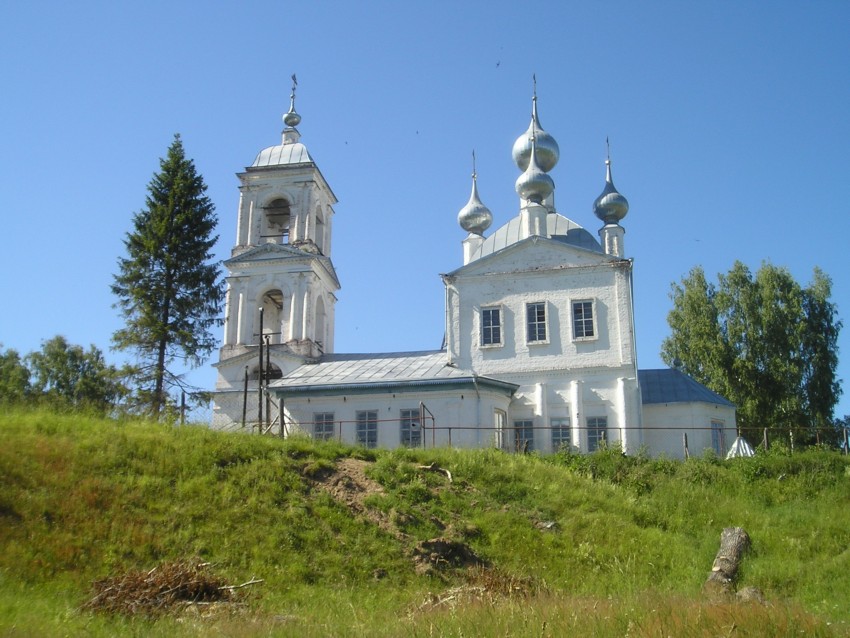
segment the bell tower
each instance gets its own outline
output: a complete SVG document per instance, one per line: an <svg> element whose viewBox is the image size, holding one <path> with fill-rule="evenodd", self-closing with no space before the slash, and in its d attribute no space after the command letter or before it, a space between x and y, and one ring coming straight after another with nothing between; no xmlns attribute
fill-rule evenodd
<svg viewBox="0 0 850 638"><path fill-rule="evenodd" d="M283 117L284 127L280 144L263 149L245 171L238 174L240 194L237 222L236 243L224 264L227 270L223 344L220 351L213 426L225 423L227 414L232 422L241 420L241 403L236 415L227 394L243 392L246 369L250 385L256 388L259 370L263 369L266 380L279 377L298 366L333 351L336 293L340 286L331 258L332 225L336 198L304 144L297 128L302 119L295 109L296 79L294 75L289 110ZM259 357L262 346L264 360L261 365Z"/></svg>

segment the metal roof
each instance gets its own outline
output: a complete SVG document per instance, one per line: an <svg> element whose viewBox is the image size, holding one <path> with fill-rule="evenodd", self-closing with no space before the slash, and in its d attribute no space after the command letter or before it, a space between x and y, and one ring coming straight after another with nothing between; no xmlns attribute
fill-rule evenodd
<svg viewBox="0 0 850 638"><path fill-rule="evenodd" d="M305 363L283 377L271 383L272 389L279 391L294 390L298 392L362 389L375 389L408 386L434 386L471 383L482 383L513 391L518 385L477 376L470 371L447 365L446 351L406 352L371 354L325 354L317 363Z"/></svg>
<svg viewBox="0 0 850 638"><path fill-rule="evenodd" d="M638 374L643 404L700 402L734 407L734 404L682 372L674 369L654 369L652 370L639 370Z"/></svg>
<svg viewBox="0 0 850 638"><path fill-rule="evenodd" d="M557 213L551 213L546 215L546 236L551 239L596 252L602 252L599 242L583 227L571 220ZM520 216L516 216L485 239L485 240L472 256L472 261L491 254L518 242L523 239Z"/></svg>
<svg viewBox="0 0 850 638"><path fill-rule="evenodd" d="M252 168L313 163L313 160L303 143L297 142L295 143L287 143L266 148L259 153L251 166Z"/></svg>

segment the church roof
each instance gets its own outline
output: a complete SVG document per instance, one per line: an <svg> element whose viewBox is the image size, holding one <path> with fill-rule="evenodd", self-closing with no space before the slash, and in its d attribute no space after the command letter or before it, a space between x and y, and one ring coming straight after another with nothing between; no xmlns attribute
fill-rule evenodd
<svg viewBox="0 0 850 638"><path fill-rule="evenodd" d="M370 354L326 354L316 363L304 364L271 384L272 389L285 394L287 390L294 390L299 393L317 392L386 389L403 387L453 385L476 382L514 392L518 385L477 376L472 372L447 365L447 356L444 350L433 351L405 352Z"/></svg>
<svg viewBox="0 0 850 638"><path fill-rule="evenodd" d="M294 143L286 143L266 148L259 153L250 167L257 168L285 165L306 164L313 163L313 160L304 144L298 142Z"/></svg>
<svg viewBox="0 0 850 638"><path fill-rule="evenodd" d="M575 222L557 213L551 213L546 215L546 236L550 239L573 245L585 249L597 252L603 252L599 242L584 228ZM524 238L522 233L521 218L516 216L485 239L480 248L473 253L471 261L489 255L518 242Z"/></svg>
<svg viewBox="0 0 850 638"><path fill-rule="evenodd" d="M734 407L734 404L682 372L674 369L654 369L650 370L639 370L638 374L642 397L643 405L652 404L695 402L700 402Z"/></svg>

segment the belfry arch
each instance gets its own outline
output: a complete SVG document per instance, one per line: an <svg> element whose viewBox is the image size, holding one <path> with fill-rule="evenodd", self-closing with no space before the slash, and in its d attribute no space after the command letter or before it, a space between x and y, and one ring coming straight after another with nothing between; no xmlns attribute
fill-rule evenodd
<svg viewBox="0 0 850 638"><path fill-rule="evenodd" d="M282 290L276 288L268 290L261 295L259 305L263 312L263 324L262 328L263 336L268 336L269 342L275 344L284 342L286 314L284 311L284 306L286 298Z"/></svg>
<svg viewBox="0 0 850 638"><path fill-rule="evenodd" d="M325 352L326 342L326 311L323 297L319 296L316 300L315 305L315 341L321 352Z"/></svg>
<svg viewBox="0 0 850 638"><path fill-rule="evenodd" d="M263 218L260 238L266 243L288 244L290 241L290 229L292 214L290 202L285 198L281 197L277 197L263 206Z"/></svg>

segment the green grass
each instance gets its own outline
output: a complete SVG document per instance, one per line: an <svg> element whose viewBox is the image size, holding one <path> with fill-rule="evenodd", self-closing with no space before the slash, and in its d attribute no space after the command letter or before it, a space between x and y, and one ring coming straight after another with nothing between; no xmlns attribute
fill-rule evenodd
<svg viewBox="0 0 850 638"><path fill-rule="evenodd" d="M710 456L681 462L603 450L591 455L511 455L492 450L424 450L370 451L338 444L212 432L202 427L172 427L137 421L113 421L39 411L13 410L0 415L0 635L184 636L210 633L231 636L280 635L284 636L661 635L850 635L850 465L847 458L826 450L782 451L727 463ZM94 580L196 555L208 560L226 581L237 584L256 576L265 582L248 590L248 610L236 616L143 618L112 617L81 611ZM417 573L411 553L417 542L438 536L463 541L503 577L532 584L522 596L479 599L457 596L438 606L426 604L467 581L462 569L427 575ZM739 585L762 588L770 605L708 602L700 592L717 550L722 528L744 526L754 543L740 571ZM368 473L384 490L365 499L370 517L355 514L313 483L349 455L369 462ZM451 471L454 480L418 468L433 462Z"/></svg>

